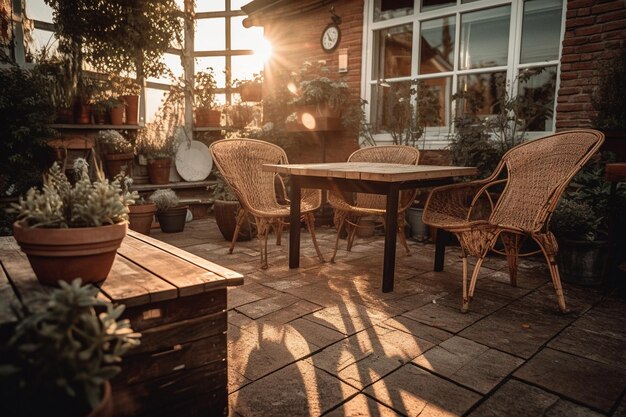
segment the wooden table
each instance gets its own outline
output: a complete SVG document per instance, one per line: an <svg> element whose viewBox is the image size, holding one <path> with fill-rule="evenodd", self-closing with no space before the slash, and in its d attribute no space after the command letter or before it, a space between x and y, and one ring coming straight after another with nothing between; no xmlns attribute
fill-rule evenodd
<svg viewBox="0 0 626 417"><path fill-rule="evenodd" d="M310 188L379 194L387 196L382 292L393 292L395 265L397 226L397 214L400 190L434 186L449 183L453 177L475 175L478 169L471 167L413 165L355 162L335 163L264 165L264 170L291 176L290 205L289 268L298 268L300 255L300 205L302 188ZM441 252L438 257L443 263L443 256Z"/></svg>
<svg viewBox="0 0 626 417"><path fill-rule="evenodd" d="M115 416L160 415L166 416L183 415L228 416L227 395L227 343L226 286L243 284L242 275L187 252L144 235L129 230L119 250L112 269L107 279L98 285L101 291L98 296L113 303L127 305L123 317L130 320L133 329L142 333L141 345L129 351L122 361L122 372L112 381ZM29 303L39 294L51 291L51 287L44 287L37 281L25 255L12 237L1 237L0 245L0 340L9 336L16 319L9 304Z"/></svg>

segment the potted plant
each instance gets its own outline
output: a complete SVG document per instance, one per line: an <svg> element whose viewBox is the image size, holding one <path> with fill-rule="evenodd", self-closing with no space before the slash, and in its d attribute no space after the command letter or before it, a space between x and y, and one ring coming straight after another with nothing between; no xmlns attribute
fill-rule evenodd
<svg viewBox="0 0 626 417"><path fill-rule="evenodd" d="M193 97L195 120L195 127L219 127L221 122L221 111L216 107L215 96L215 92L217 86L212 67L205 71L200 71L195 74L193 92Z"/></svg>
<svg viewBox="0 0 626 417"><path fill-rule="evenodd" d="M14 236L21 249L27 256L33 270L39 281L44 284L53 285L61 280L69 281L80 276L86 282L96 282L106 279L115 258L117 250L126 234L128 206L132 201L131 196L122 192L120 184L116 181L110 183L105 179L100 169L96 170L97 180L93 182L89 179L87 162L79 157L74 164L76 182L72 185L56 161L44 177L44 185L42 189L31 188L18 202L12 204L12 211L17 213L17 220L13 225Z"/></svg>
<svg viewBox="0 0 626 417"><path fill-rule="evenodd" d="M242 103L236 103L226 108L226 116L228 121L228 125L235 128L240 129L244 129L256 119L255 115L257 112L260 113L260 109L254 106L249 105ZM260 120L260 114L258 118Z"/></svg>
<svg viewBox="0 0 626 417"><path fill-rule="evenodd" d="M263 72L253 74L253 79L241 80L235 80L234 84L234 88L239 92L240 98L242 102L258 102L262 100Z"/></svg>
<svg viewBox="0 0 626 417"><path fill-rule="evenodd" d="M608 235L608 203L610 191L610 184L604 180L604 168L606 160L597 158L585 166L573 179L552 216L549 224L549 228L557 238L559 246L557 258L560 273L563 281L583 285L602 285L608 263L609 248ZM618 200L623 210L626 200L626 193L622 188L618 193Z"/></svg>
<svg viewBox="0 0 626 417"><path fill-rule="evenodd" d="M126 77L121 79L119 84L120 88L117 92L125 107L125 124L130 125L138 125L139 96L141 91L141 88L137 81L130 78Z"/></svg>
<svg viewBox="0 0 626 417"><path fill-rule="evenodd" d="M132 162L134 158L134 147L131 142L126 139L117 130L102 130L97 134L98 145L102 150L109 178L114 178L123 170L132 176Z"/></svg>
<svg viewBox="0 0 626 417"><path fill-rule="evenodd" d="M166 233L170 233L183 232L187 215L188 205L180 205L180 200L174 191L170 189L159 189L149 196L149 200L156 205L157 212L156 214L162 231Z"/></svg>
<svg viewBox="0 0 626 417"><path fill-rule="evenodd" d="M120 184L122 189L125 194L129 195L132 200L128 207L129 211L128 215L129 221L129 228L134 231L147 235L151 234L150 233L156 211L156 207L155 203L146 200L137 193L137 191L129 191L133 183L133 178L127 176L125 172L121 171L115 178Z"/></svg>
<svg viewBox="0 0 626 417"><path fill-rule="evenodd" d="M92 100L97 88L96 82L90 78L81 73L78 78L75 103L74 104L74 121L79 124L91 124L92 122L91 116L92 106Z"/></svg>
<svg viewBox="0 0 626 417"><path fill-rule="evenodd" d="M232 241L237 222L237 216L241 208L241 206L236 196L232 190L226 183L217 169L214 173L217 181L206 188L211 191L212 203L210 210L214 213L217 225L222 235L226 241ZM256 236L256 230L253 228L247 218L240 229L237 241L246 241Z"/></svg>
<svg viewBox="0 0 626 417"><path fill-rule="evenodd" d="M131 348L139 344L140 334L134 333L126 319L120 319L125 306L116 306L97 298L98 288L90 285L81 286L81 279L76 279L70 284L61 281L60 287L41 296L31 305L26 305L17 310L18 321L13 334L1 356L0 369L0 399L5 416L27 416L46 415L59 412L68 417L97 416L111 416L113 407L109 380L119 373L121 357Z"/></svg>

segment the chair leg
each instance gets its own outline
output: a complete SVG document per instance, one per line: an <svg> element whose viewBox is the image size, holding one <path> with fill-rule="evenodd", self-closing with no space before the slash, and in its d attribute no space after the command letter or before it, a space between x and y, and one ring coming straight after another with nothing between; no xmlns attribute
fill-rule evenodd
<svg viewBox="0 0 626 417"><path fill-rule="evenodd" d="M268 234L270 226L269 222L265 219L257 219L257 236L259 240L260 245L261 261L261 269L268 269L267 244Z"/></svg>
<svg viewBox="0 0 626 417"><path fill-rule="evenodd" d="M463 265L463 301L461 311L466 314L469 311L470 303L473 297L476 286L478 275L483 262L489 250L492 246L497 236L493 231L477 229L460 232L455 233L461 246ZM473 270L471 279L468 287L467 278L468 272L467 255L468 253L476 257L477 260Z"/></svg>
<svg viewBox="0 0 626 417"><path fill-rule="evenodd" d="M321 262L326 262L320 250L316 239L315 230L315 219L313 213L308 213L304 216L304 220L311 235L312 241L314 245L317 255Z"/></svg>
<svg viewBox="0 0 626 417"><path fill-rule="evenodd" d="M229 254L232 254L236 242L242 225L247 215L247 211L245 209L241 208L240 208L237 214L236 219L236 226L234 231L233 236L229 250Z"/></svg>
<svg viewBox="0 0 626 417"><path fill-rule="evenodd" d="M272 223L272 228L274 232L276 235L276 244L277 246L281 246L282 242L282 233L284 226L284 220L281 218L276 221L276 223Z"/></svg>
<svg viewBox="0 0 626 417"><path fill-rule="evenodd" d="M351 251L356 235L357 230L358 228L358 224L361 217L362 216L357 216L359 217L356 217L353 223L354 223L348 235L347 240L347 251Z"/></svg>
<svg viewBox="0 0 626 417"><path fill-rule="evenodd" d="M509 272L510 283L513 287L517 287L517 277L519 254L523 236L516 233L502 232L500 236L504 245L504 249L506 254Z"/></svg>
<svg viewBox="0 0 626 417"><path fill-rule="evenodd" d="M559 272L555 257L558 250L558 245L556 239L552 233L548 232L547 234L533 235L533 239L537 242L547 261L552 281L556 294L559 308L562 313L568 313L569 311L566 306Z"/></svg>
<svg viewBox="0 0 626 417"><path fill-rule="evenodd" d="M406 251L406 256L410 255L410 250L407 241L405 233L405 219L404 214L403 214L398 217L398 236Z"/></svg>
<svg viewBox="0 0 626 417"><path fill-rule="evenodd" d="M330 262L334 263L338 248L341 233L344 227L346 222L345 223L346 217L345 212L337 210L335 212L335 221L337 232L334 249Z"/></svg>

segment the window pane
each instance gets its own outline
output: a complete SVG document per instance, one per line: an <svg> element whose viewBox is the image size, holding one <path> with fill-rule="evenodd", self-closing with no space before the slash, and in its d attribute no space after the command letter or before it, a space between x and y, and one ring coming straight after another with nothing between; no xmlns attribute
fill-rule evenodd
<svg viewBox="0 0 626 417"><path fill-rule="evenodd" d="M26 16L30 19L42 21L52 23L53 19L53 15L52 8L46 4L45 4L44 0L27 0L25 7Z"/></svg>
<svg viewBox="0 0 626 417"><path fill-rule="evenodd" d="M163 56L161 61L172 71L172 75L176 78L179 78L183 76L183 69L180 56L173 54L167 53L163 55ZM158 78L150 77L147 81L165 83L169 84L171 81L168 75L165 74Z"/></svg>
<svg viewBox="0 0 626 417"><path fill-rule="evenodd" d="M225 88L225 57L197 57L195 65L195 72L204 71L211 67L217 83L218 88Z"/></svg>
<svg viewBox="0 0 626 417"><path fill-rule="evenodd" d="M455 46L454 42L455 38L455 23L454 16L450 16L423 22L421 26L420 61L419 74L425 74L452 71L454 68L454 58Z"/></svg>
<svg viewBox="0 0 626 417"><path fill-rule="evenodd" d="M233 17L231 20L231 31L232 35L231 40L231 49L235 50L240 49L254 49L263 38L263 27L258 27L244 28L242 22L244 18L243 16L239 17Z"/></svg>
<svg viewBox="0 0 626 417"><path fill-rule="evenodd" d="M500 105L505 94L506 84L506 72L495 72L491 73L464 75L459 76L459 85L458 92L462 97L457 102L457 114L474 114L480 116L485 116L495 114L500 112Z"/></svg>
<svg viewBox="0 0 626 417"><path fill-rule="evenodd" d="M511 6L501 7L463 14L461 18L461 22L460 69L485 68L485 67L502 66L507 64Z"/></svg>
<svg viewBox="0 0 626 417"><path fill-rule="evenodd" d="M518 112L518 116L526 122L528 126L527 131L551 131L553 123L553 114L555 102L556 76L557 71L555 66L521 71L518 80L518 94L520 110Z"/></svg>
<svg viewBox="0 0 626 417"><path fill-rule="evenodd" d="M231 59L231 77L232 81L237 80L252 79L255 73L260 73L263 69L263 64L262 60L258 57L254 55L248 55L244 56L233 56Z"/></svg>
<svg viewBox="0 0 626 417"><path fill-rule="evenodd" d="M38 52L45 48L46 50L46 55L49 57L55 54L57 50L58 46L58 42L54 35L54 32L38 29L34 29L32 32L32 38L26 47L26 51L28 55L34 55Z"/></svg>
<svg viewBox="0 0 626 417"><path fill-rule="evenodd" d="M412 31L412 25L409 24L381 30L375 34L375 48L378 59L373 60L375 67L373 73L375 79L380 78L391 78L405 76L410 76L411 72Z"/></svg>
<svg viewBox="0 0 626 417"><path fill-rule="evenodd" d="M374 7L374 21L380 21L402 16L413 14L413 0L375 0Z"/></svg>
<svg viewBox="0 0 626 417"><path fill-rule="evenodd" d="M246 4L250 3L251 0L231 0L231 10L237 10L241 9L241 6L245 6Z"/></svg>
<svg viewBox="0 0 626 417"><path fill-rule="evenodd" d="M196 6L195 8L196 12L203 12L224 11L225 9L225 0L196 0Z"/></svg>
<svg viewBox="0 0 626 417"><path fill-rule="evenodd" d="M422 12L427 11L438 9L452 5L456 5L456 0L421 0L421 10Z"/></svg>
<svg viewBox="0 0 626 417"><path fill-rule="evenodd" d="M558 59L561 31L562 0L531 0L524 3L524 13L522 29L521 52L520 63L526 63Z"/></svg>
<svg viewBox="0 0 626 417"><path fill-rule="evenodd" d="M225 50L225 18L215 18L213 19L198 19L196 22L196 26L194 48L197 51L206 51Z"/></svg>
<svg viewBox="0 0 626 417"><path fill-rule="evenodd" d="M146 122L151 122L155 119L156 115L167 92L167 90L156 89L152 88L145 88L146 96Z"/></svg>
<svg viewBox="0 0 626 417"><path fill-rule="evenodd" d="M450 122L449 112L451 102L452 88L452 77L441 77L432 79L420 80L421 86L417 90L416 110L420 118L426 122L425 125L428 127L438 126L445 127L449 126Z"/></svg>

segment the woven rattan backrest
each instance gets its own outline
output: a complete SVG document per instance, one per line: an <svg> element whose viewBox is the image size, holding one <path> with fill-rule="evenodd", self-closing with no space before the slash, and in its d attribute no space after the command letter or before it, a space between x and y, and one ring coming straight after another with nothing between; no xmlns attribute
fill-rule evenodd
<svg viewBox="0 0 626 417"><path fill-rule="evenodd" d="M600 132L592 130L576 130L559 133L524 143L512 149L502 157L508 173L507 185L490 218L491 223L516 228L526 231L538 231L542 228L565 188L571 179L590 157L596 152L603 141L604 135Z"/></svg>
<svg viewBox="0 0 626 417"><path fill-rule="evenodd" d="M348 162L369 162L390 163L410 165L417 165L418 163L420 154L418 149L412 147L400 145L390 145L388 146L375 146L362 148L352 153L348 158ZM356 193L355 200L356 206L363 207L382 209L386 208L386 197L381 195L361 193ZM411 203L415 196L416 190L406 190L401 192L399 206L402 207Z"/></svg>
<svg viewBox="0 0 626 417"><path fill-rule="evenodd" d="M209 148L214 162L228 185L233 189L242 205L250 211L255 212L276 209L277 203L274 183L275 173L262 171L263 164L282 164L287 163L287 156L283 149L271 143L252 139L225 139L213 143Z"/></svg>

